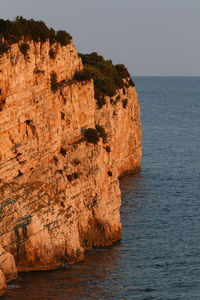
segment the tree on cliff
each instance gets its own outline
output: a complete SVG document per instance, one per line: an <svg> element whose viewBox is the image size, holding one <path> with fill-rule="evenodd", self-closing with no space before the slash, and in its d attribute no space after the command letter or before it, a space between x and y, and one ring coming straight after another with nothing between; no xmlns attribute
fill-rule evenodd
<svg viewBox="0 0 200 300"><path fill-rule="evenodd" d="M21 40L24 39L25 42L32 40L35 42L44 42L49 40L51 44L58 42L61 46L65 46L71 42L72 38L70 34L63 30L56 31L52 28L48 28L43 21L37 21L33 19L28 20L22 17L23 16L19 16L13 21L0 19L0 55L7 52L10 48L13 43L17 43Z"/></svg>

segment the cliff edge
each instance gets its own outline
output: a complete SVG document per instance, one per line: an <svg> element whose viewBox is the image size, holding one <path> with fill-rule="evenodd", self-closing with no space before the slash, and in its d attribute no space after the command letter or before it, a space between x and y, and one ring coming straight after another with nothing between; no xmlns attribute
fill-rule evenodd
<svg viewBox="0 0 200 300"><path fill-rule="evenodd" d="M54 269L59 265L65 263L73 263L83 259L85 250L98 246L109 245L121 239L120 205L121 201L119 185L119 177L126 173L136 172L140 168L141 148L141 137L140 110L135 89L125 78L125 85L117 90L113 96L105 96L103 104L101 108L95 98L94 79L77 80L75 74L83 72L84 68L81 59L78 55L72 41L65 46L57 42L29 40L26 53L21 52L20 45L24 44L24 40L12 44L7 52L0 55L0 294L4 294L6 290L5 282L15 278L18 271Z"/></svg>

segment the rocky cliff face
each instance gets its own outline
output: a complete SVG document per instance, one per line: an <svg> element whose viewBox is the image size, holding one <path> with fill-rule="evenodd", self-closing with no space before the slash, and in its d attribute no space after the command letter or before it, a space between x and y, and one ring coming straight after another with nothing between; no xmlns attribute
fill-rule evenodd
<svg viewBox="0 0 200 300"><path fill-rule="evenodd" d="M140 111L137 99L137 94L134 87L129 87L118 91L112 99L107 96L106 105L99 109L94 98L94 91L93 80L81 82L71 80L75 72L83 68L82 63L72 43L63 47L57 44L50 46L49 41L43 44L30 42L28 57L24 57L15 43L9 53L3 55L0 59L0 237L0 294L4 293L6 288L5 282L16 277L18 271L53 269L64 262L73 263L83 259L84 251L94 246L110 245L121 238L120 207L121 200L118 177L125 173L137 171L140 167L141 143ZM95 123L103 126L107 134L106 140L101 139L97 144L89 143L84 139L84 130L88 128L95 128ZM57 74L58 88L52 91L52 74ZM49 57L49 50L53 47L53 51L57 53L55 58Z"/></svg>

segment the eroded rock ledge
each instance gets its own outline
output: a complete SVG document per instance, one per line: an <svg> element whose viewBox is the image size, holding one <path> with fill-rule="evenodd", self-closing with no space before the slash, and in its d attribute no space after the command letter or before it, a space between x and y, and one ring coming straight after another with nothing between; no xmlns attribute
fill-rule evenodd
<svg viewBox="0 0 200 300"><path fill-rule="evenodd" d="M44 43L35 43L31 40L28 59L23 56L17 44L13 44L9 52L0 57L0 212L0 258L0 294L5 293L6 289L5 281L11 280L17 276L17 271L41 270L52 269L63 263L72 263L82 260L86 249L96 246L109 245L121 238L120 207L121 199L118 179L121 174L135 172L140 168L141 148L141 136L140 111L135 88L131 86L117 91L116 95L111 99L107 96L105 105L99 109L94 98L94 91L93 80L78 82L71 80L75 72L83 69L82 63L72 42L68 46L55 45L57 54L53 60L48 53L52 47L48 41ZM84 130L88 128L95 128L95 124L101 125L107 133L106 141L101 138L97 144L89 143L84 139ZM53 93L51 87L51 73L56 72L59 89Z"/></svg>

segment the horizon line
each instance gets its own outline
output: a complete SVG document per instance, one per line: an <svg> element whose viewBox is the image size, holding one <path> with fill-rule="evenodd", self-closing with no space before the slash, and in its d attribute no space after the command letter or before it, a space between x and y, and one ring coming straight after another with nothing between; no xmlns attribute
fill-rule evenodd
<svg viewBox="0 0 200 300"><path fill-rule="evenodd" d="M200 77L200 73L199 75L160 75L162 74L158 75L141 75L133 74L135 75L131 75L131 77Z"/></svg>

